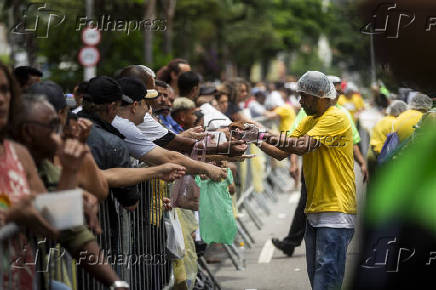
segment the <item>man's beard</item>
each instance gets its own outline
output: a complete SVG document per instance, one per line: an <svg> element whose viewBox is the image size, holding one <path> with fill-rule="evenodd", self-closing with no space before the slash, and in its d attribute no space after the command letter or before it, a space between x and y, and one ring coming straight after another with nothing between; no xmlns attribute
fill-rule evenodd
<svg viewBox="0 0 436 290"><path fill-rule="evenodd" d="M162 106L164 107L160 107L156 110L154 110L152 111L156 114L161 114L166 116L169 115L170 109L168 106Z"/></svg>

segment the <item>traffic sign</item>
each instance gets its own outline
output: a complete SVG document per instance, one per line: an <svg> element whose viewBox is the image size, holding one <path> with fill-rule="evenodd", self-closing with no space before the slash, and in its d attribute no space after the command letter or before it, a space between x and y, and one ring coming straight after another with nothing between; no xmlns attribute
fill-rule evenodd
<svg viewBox="0 0 436 290"><path fill-rule="evenodd" d="M78 58L79 62L82 66L95 66L98 62L100 59L100 54L98 49L94 47L90 46L92 47L82 47L79 52Z"/></svg>
<svg viewBox="0 0 436 290"><path fill-rule="evenodd" d="M88 27L86 27L82 32L82 40L85 45L91 46L95 46L100 43L101 39L101 35L100 31L96 29L92 29Z"/></svg>

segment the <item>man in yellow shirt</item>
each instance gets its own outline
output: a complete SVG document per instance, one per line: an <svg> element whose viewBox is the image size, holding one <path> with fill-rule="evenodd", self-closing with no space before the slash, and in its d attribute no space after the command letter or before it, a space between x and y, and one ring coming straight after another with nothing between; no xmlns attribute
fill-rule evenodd
<svg viewBox="0 0 436 290"><path fill-rule="evenodd" d="M371 132L370 141L371 148L376 154L380 154L382 148L387 138L387 135L395 131L394 127L394 123L397 117L403 112L407 110L407 104L400 100L396 100L391 103L387 109L388 115L384 117L379 121L375 125Z"/></svg>
<svg viewBox="0 0 436 290"><path fill-rule="evenodd" d="M412 135L415 129L414 127L421 119L424 113L425 113L431 109L433 103L431 98L426 95L422 94L416 94L411 100L409 106L409 110L405 111L399 115L397 119L394 124L394 128L395 132L397 132L400 142L402 142Z"/></svg>
<svg viewBox="0 0 436 290"><path fill-rule="evenodd" d="M347 88L345 91L345 95L340 95L337 103L347 109L353 117L353 119L355 123L357 122L359 113L364 109L364 103L362 98L360 94L356 93L354 89L352 88Z"/></svg>
<svg viewBox="0 0 436 290"><path fill-rule="evenodd" d="M303 155L303 168L307 192L307 201L305 211L307 215L306 234L305 238L306 248L307 272L313 289L337 289L341 287L344 274L347 248L354 232L354 222L356 215L355 181L353 166L353 142L351 125L345 113L332 104L336 96L335 87L322 72L309 71L300 78L297 91L301 96L300 103L308 115L300 124L290 137L282 140L275 136L267 136L267 142L261 142L260 146L261 150L274 157L280 159L287 157L291 153Z"/></svg>

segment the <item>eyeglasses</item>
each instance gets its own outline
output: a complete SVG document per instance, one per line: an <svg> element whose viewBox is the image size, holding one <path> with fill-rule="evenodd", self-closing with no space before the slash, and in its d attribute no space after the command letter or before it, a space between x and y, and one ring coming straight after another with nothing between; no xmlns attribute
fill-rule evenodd
<svg viewBox="0 0 436 290"><path fill-rule="evenodd" d="M31 124L46 128L51 130L52 133L60 134L62 131L62 127L60 121L61 120L57 118L55 119L54 119L48 123L44 123L36 121L27 121L23 123L26 123Z"/></svg>

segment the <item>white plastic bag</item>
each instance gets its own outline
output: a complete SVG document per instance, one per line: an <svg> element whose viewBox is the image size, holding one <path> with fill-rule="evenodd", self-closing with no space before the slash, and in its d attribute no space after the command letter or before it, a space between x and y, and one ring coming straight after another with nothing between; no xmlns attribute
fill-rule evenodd
<svg viewBox="0 0 436 290"><path fill-rule="evenodd" d="M164 221L165 227L167 234L167 241L166 246L172 259L182 259L185 254L185 246L182 229L177 214L175 210L172 210L164 213Z"/></svg>

